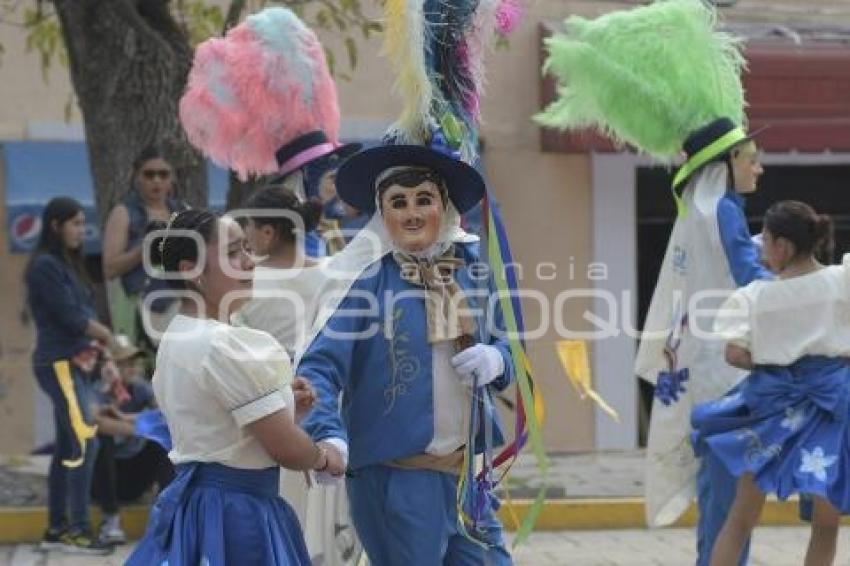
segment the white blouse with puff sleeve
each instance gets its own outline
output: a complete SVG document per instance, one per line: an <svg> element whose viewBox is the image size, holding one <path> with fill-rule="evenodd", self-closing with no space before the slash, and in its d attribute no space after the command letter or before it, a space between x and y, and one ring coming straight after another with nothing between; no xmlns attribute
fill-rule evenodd
<svg viewBox="0 0 850 566"><path fill-rule="evenodd" d="M277 465L252 435L242 427L285 408L291 408L290 415L294 415L294 399L291 387L292 370L288 355L272 336L262 331L231 326L214 320L200 319L178 315L167 328L159 347L153 385L157 401L165 416L172 436L173 448L168 457L176 464L190 462L216 462L236 468L259 469Z"/></svg>
<svg viewBox="0 0 850 566"><path fill-rule="evenodd" d="M832 265L807 274L787 279L754 282L734 292L722 307L715 320L714 331L724 340L742 346L751 352L755 364L788 365L807 355L838 357L850 357L850 253L840 265Z"/></svg>

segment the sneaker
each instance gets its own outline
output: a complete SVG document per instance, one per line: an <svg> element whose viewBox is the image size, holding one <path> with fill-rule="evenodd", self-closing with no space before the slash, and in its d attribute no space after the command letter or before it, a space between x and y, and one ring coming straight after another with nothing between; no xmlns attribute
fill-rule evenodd
<svg viewBox="0 0 850 566"><path fill-rule="evenodd" d="M70 554L103 555L107 555L112 553L114 549L111 545L105 544L91 536L90 532L82 531L76 532L67 532L63 535L62 539L64 543L63 552Z"/></svg>
<svg viewBox="0 0 850 566"><path fill-rule="evenodd" d="M66 528L48 528L45 532L42 539L37 547L37 550L45 552L53 550L60 550L64 548L65 544L63 538L66 533Z"/></svg>
<svg viewBox="0 0 850 566"><path fill-rule="evenodd" d="M113 545L124 544L126 541L126 535L121 526L119 515L115 514L116 515L107 515L100 527L99 539L102 543Z"/></svg>

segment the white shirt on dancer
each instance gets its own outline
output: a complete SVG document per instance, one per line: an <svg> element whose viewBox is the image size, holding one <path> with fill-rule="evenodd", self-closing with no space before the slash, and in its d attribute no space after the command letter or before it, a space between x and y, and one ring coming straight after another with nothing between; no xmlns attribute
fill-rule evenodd
<svg viewBox="0 0 850 566"><path fill-rule="evenodd" d="M157 401L167 420L173 443L169 457L176 464L191 462L216 462L236 468L259 469L278 466L253 435L243 428L247 425L286 407L294 408L294 396L291 388L292 370L288 355L271 335L262 331L231 326L217 321L177 315L168 326L158 350L153 385Z"/></svg>
<svg viewBox="0 0 850 566"><path fill-rule="evenodd" d="M755 364L788 365L806 355L817 355L833 357L850 357L850 253L844 257L843 265L834 265L797 277L767 281L757 281L733 293L720 309L713 329L724 339L749 350Z"/></svg>
<svg viewBox="0 0 850 566"><path fill-rule="evenodd" d="M252 299L241 308L233 317L234 324L266 331L276 338L293 358L298 351L303 351L305 341L310 337L317 310L320 306L318 295L328 278L327 267L327 260L322 260L316 265L294 269L283 269L258 266L254 270L253 293Z"/></svg>

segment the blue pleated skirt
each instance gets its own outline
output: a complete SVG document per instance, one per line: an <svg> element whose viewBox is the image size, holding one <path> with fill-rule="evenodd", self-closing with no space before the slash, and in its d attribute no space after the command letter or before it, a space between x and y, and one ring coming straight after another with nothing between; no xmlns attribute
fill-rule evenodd
<svg viewBox="0 0 850 566"><path fill-rule="evenodd" d="M259 470L237 469L214 463L192 463L178 466L176 478L160 495L152 510L146 533L125 564L143 566L163 565L174 566L276 565L309 565L310 561L299 522L291 507L279 495L279 471L278 467Z"/></svg>
<svg viewBox="0 0 850 566"><path fill-rule="evenodd" d="M720 459L735 477L752 472L756 483L764 493L774 493L783 500L796 493L826 498L842 513L850 512L850 405L850 370L845 360L821 357L806 357L789 366L759 366L740 384L719 400L697 405L692 412L692 441L697 455L701 456L709 450Z"/></svg>

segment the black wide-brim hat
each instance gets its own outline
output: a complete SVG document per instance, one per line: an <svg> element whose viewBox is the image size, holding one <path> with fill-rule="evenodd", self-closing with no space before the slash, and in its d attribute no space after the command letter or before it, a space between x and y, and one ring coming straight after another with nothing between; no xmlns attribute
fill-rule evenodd
<svg viewBox="0 0 850 566"><path fill-rule="evenodd" d="M459 213L463 214L480 202L485 194L485 182L476 169L468 164L442 152L421 145L394 145L390 144L373 147L356 154L343 163L337 172L336 185L338 195L344 202L361 211L371 213L376 210L376 181L380 174L389 168L406 166L427 168L438 174L444 181L449 198Z"/></svg>
<svg viewBox="0 0 850 566"><path fill-rule="evenodd" d="M683 148L687 156L687 160L679 169L674 177L673 184L674 189L687 181L691 176L705 165L721 157L737 146L754 139L765 127L748 133L727 117L721 117L692 132L683 143Z"/></svg>
<svg viewBox="0 0 850 566"><path fill-rule="evenodd" d="M334 157L341 161L351 156L362 148L362 144L354 143L336 145L331 142L323 131L315 130L297 137L277 150L275 156L280 169L279 175L287 175L293 171L320 159L327 160Z"/></svg>

